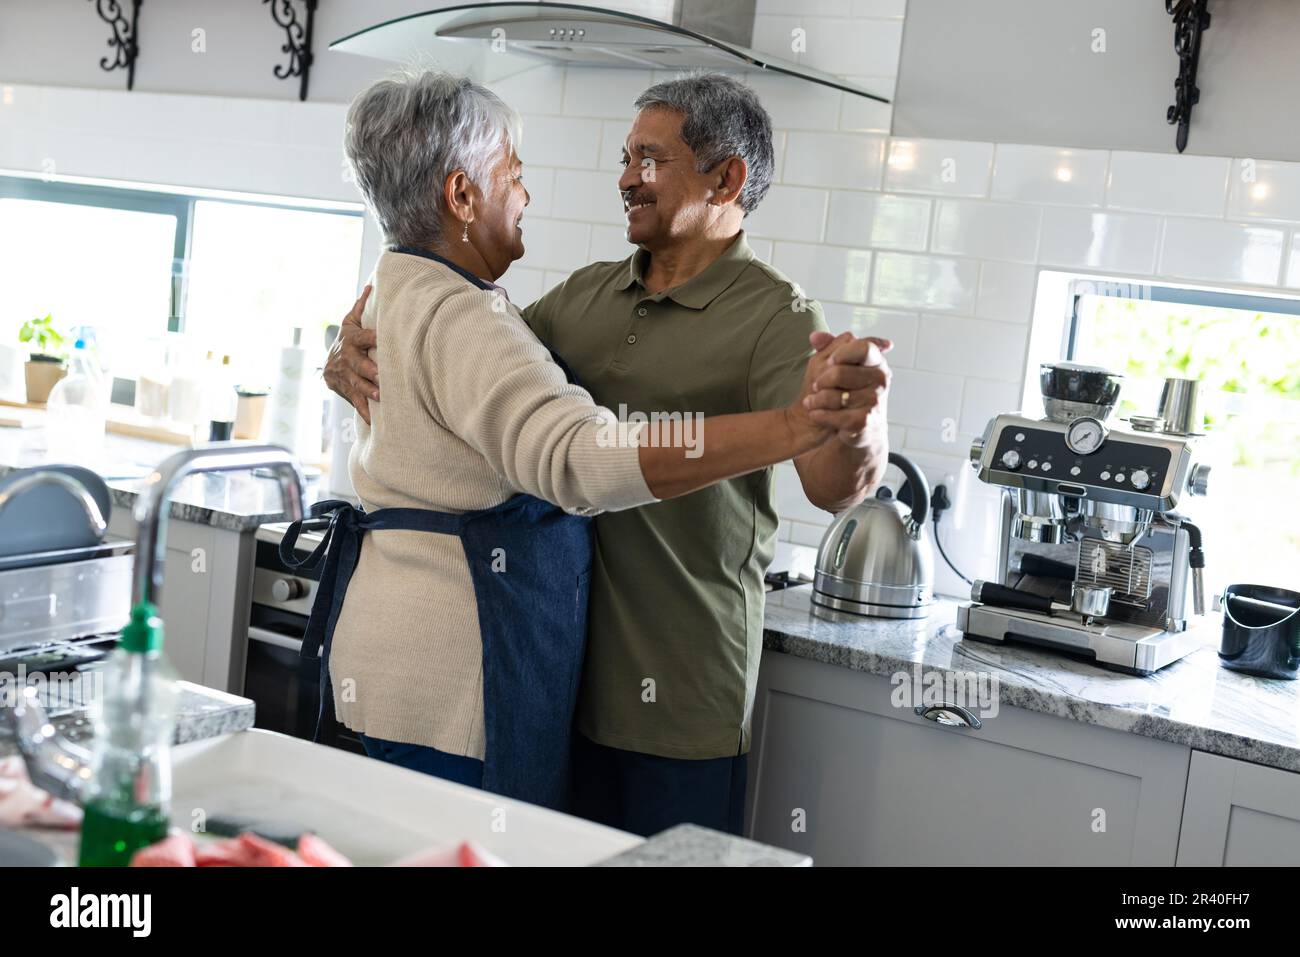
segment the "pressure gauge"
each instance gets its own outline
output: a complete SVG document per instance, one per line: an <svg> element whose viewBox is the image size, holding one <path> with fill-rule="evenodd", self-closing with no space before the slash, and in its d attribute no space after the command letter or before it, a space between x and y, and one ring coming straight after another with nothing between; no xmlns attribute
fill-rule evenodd
<svg viewBox="0 0 1300 957"><path fill-rule="evenodd" d="M1076 454L1087 455L1094 453L1100 448L1108 433L1106 428L1100 420L1087 416L1074 419L1067 428L1066 439L1067 447Z"/></svg>

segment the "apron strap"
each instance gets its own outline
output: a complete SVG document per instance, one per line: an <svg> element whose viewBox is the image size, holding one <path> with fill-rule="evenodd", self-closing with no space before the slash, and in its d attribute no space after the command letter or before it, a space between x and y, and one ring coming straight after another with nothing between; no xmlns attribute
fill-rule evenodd
<svg viewBox="0 0 1300 957"><path fill-rule="evenodd" d="M368 530L398 529L458 535L471 512L463 515L415 508L387 508L368 513L344 500L326 500L313 504L306 519L291 523L279 546L280 559L287 567L313 569L322 565L316 593L302 643L301 657L310 658L320 653L320 706L313 741L320 742L335 711L329 665L333 634L344 603L347 589L359 559L364 532ZM321 541L309 555L300 558L293 549L306 522L317 523L326 519Z"/></svg>

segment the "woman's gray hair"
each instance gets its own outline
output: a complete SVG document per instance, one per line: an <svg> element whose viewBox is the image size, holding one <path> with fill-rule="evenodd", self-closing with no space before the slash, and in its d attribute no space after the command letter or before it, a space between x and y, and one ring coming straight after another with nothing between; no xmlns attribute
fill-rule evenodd
<svg viewBox="0 0 1300 957"><path fill-rule="evenodd" d="M638 110L656 107L668 108L683 115L681 137L696 155L698 172L706 172L734 155L742 158L747 166L747 178L738 201L746 215L756 209L768 191L774 172L774 156L771 118L752 89L725 74L702 72L659 83L645 90L633 103Z"/></svg>
<svg viewBox="0 0 1300 957"><path fill-rule="evenodd" d="M444 205L443 188L448 174L463 169L470 180L483 189L502 149L518 148L521 131L519 115L492 91L464 77L434 70L406 69L377 82L354 98L347 115L343 149L354 179L389 244L428 246L442 241Z"/></svg>

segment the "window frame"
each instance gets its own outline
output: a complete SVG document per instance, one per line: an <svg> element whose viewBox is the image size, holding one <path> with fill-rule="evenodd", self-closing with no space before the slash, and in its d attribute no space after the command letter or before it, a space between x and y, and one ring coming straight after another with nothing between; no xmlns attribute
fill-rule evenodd
<svg viewBox="0 0 1300 957"><path fill-rule="evenodd" d="M1077 350L1081 319L1080 304L1085 295L1093 295L1107 298L1140 300L1275 314L1289 314L1300 320L1300 296L1273 295L1255 292L1237 292L1205 287L1186 286L1117 279L1075 277L1069 284L1070 311L1065 334L1065 361L1073 361Z"/></svg>
<svg viewBox="0 0 1300 957"><path fill-rule="evenodd" d="M186 332L188 284L183 277L188 275L193 243L194 205L200 201L348 216L365 221L365 212L362 204L295 202L289 197L262 200L224 195L219 191L192 192L173 188L146 189L126 184L120 186L74 182L65 179L22 176L0 171L0 198L59 203L175 216L176 227L173 245L172 282L182 279L174 299L174 316L170 317L167 331Z"/></svg>

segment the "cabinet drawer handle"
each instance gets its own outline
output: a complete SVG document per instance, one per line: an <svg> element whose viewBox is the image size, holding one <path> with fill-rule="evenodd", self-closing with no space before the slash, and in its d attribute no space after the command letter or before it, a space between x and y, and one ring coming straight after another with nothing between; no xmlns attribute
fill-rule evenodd
<svg viewBox="0 0 1300 957"><path fill-rule="evenodd" d="M945 726L958 727L968 727L977 731L983 726L979 718L967 709L955 705L928 706L916 706L913 712L919 716Z"/></svg>

